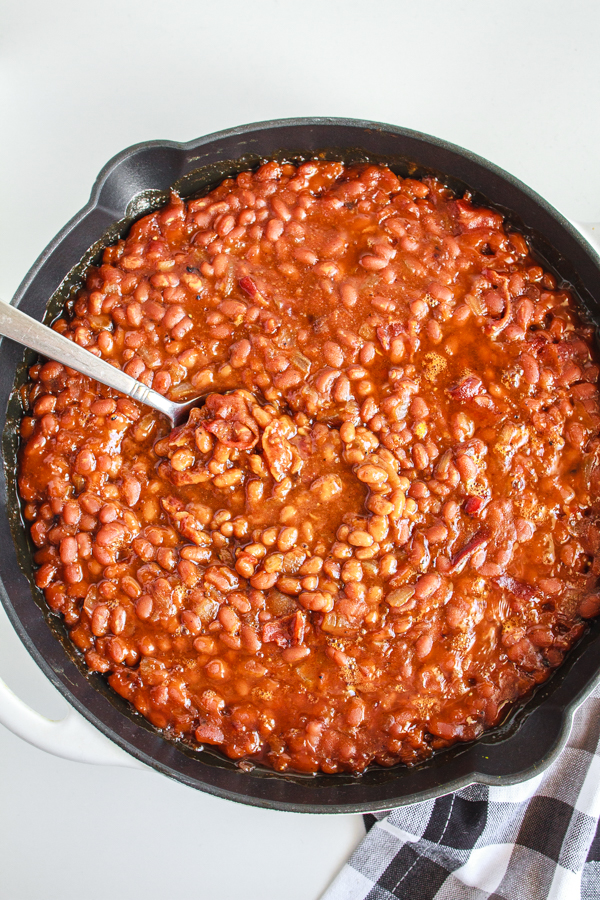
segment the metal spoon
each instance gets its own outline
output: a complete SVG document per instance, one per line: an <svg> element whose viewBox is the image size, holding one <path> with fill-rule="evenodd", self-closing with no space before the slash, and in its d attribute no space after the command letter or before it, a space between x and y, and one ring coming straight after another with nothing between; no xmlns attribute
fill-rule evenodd
<svg viewBox="0 0 600 900"><path fill-rule="evenodd" d="M173 402L77 344L13 306L0 301L0 334L45 356L77 371L133 399L151 407L168 417L174 427L185 422L191 409L201 404L204 398L200 397L184 403Z"/></svg>

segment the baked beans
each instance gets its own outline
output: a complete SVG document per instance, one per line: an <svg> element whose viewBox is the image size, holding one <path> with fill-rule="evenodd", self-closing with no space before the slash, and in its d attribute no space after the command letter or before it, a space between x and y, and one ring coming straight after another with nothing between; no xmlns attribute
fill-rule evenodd
<svg viewBox="0 0 600 900"><path fill-rule="evenodd" d="M25 388L18 485L35 550L36 581L52 611L63 616L74 646L87 663L159 730L195 745L215 745L233 759L306 772L363 771L368 764L416 763L457 741L470 741L501 720L510 706L549 676L600 609L597 497L600 412L593 330L581 317L571 293L535 260L524 237L508 229L499 213L458 197L437 180L399 178L386 167L311 161L298 166L273 162L226 180L207 196L185 202L176 193L162 210L144 217L87 272L84 287L52 327L171 399L206 398L183 426L171 431L162 416L51 360L34 365Z"/></svg>

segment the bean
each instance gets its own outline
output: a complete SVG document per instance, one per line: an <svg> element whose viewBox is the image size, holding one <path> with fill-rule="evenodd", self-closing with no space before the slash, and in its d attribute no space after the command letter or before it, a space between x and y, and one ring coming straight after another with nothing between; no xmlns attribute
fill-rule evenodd
<svg viewBox="0 0 600 900"><path fill-rule="evenodd" d="M302 575L315 575L319 573L323 566L323 559L317 556L312 556L300 567L299 572Z"/></svg>
<svg viewBox="0 0 600 900"><path fill-rule="evenodd" d="M466 482L471 482L477 477L478 471L477 465L471 457L466 454L462 454L456 458L456 466L460 474L462 480Z"/></svg>
<svg viewBox="0 0 600 900"><path fill-rule="evenodd" d="M326 341L323 346L322 350L323 356L327 364L335 368L340 368L344 363L344 353L341 347L337 343L330 341Z"/></svg>
<svg viewBox="0 0 600 900"><path fill-rule="evenodd" d="M74 467L76 473L83 475L88 475L95 471L96 467L96 460L94 455L89 449L83 449L78 454L75 460Z"/></svg>
<svg viewBox="0 0 600 900"><path fill-rule="evenodd" d="M90 535L86 533L81 532L76 535L76 537L78 548L78 555L83 559L89 559L92 553L92 541Z"/></svg>
<svg viewBox="0 0 600 900"><path fill-rule="evenodd" d="M251 351L251 343L246 339L237 342L232 345L230 355L230 359L231 365L235 368L240 368L246 364Z"/></svg>
<svg viewBox="0 0 600 900"><path fill-rule="evenodd" d="M338 666L346 668L351 664L351 657L343 651L333 646L328 646L325 651Z"/></svg>
<svg viewBox="0 0 600 900"><path fill-rule="evenodd" d="M279 218L273 218L268 221L265 232L266 239L272 242L277 241L281 236L283 234L284 224Z"/></svg>
<svg viewBox="0 0 600 900"><path fill-rule="evenodd" d="M83 581L83 571L81 565L78 563L71 563L64 566L63 575L65 582L72 585L77 584Z"/></svg>
<svg viewBox="0 0 600 900"><path fill-rule="evenodd" d="M432 544L442 543L448 538L448 529L443 523L438 523L431 526L426 532L426 536L429 543Z"/></svg>
<svg viewBox="0 0 600 900"><path fill-rule="evenodd" d="M105 504L100 510L98 515L99 521L103 524L107 524L114 521L118 518L120 510L115 504L111 503L109 504Z"/></svg>
<svg viewBox="0 0 600 900"><path fill-rule="evenodd" d="M413 398L410 407L410 413L417 421L426 419L429 415L429 408L423 398L417 396Z"/></svg>
<svg viewBox="0 0 600 900"><path fill-rule="evenodd" d="M216 723L210 722L205 722L197 727L194 732L196 739L200 744L205 743L218 745L224 741L224 734L222 729ZM208 673L213 675L213 669ZM216 678L220 676L212 676Z"/></svg>
<svg viewBox="0 0 600 900"><path fill-rule="evenodd" d="M57 362L51 361L44 364L39 371L39 377L41 381L46 382L52 381L59 377L63 371L63 366Z"/></svg>
<svg viewBox="0 0 600 900"><path fill-rule="evenodd" d="M205 666L205 670L210 677L216 680L221 680L227 677L227 670L222 660L218 659L214 659Z"/></svg>
<svg viewBox="0 0 600 900"><path fill-rule="evenodd" d="M245 578L249 578L253 576L256 568L257 562L255 558L248 554L241 554L236 561L235 567L237 572Z"/></svg>
<svg viewBox="0 0 600 900"><path fill-rule="evenodd" d="M589 594L585 596L579 605L579 613L584 619L593 618L600 613L600 594L595 593L593 594Z"/></svg>
<svg viewBox="0 0 600 900"><path fill-rule="evenodd" d="M420 636L415 643L415 653L419 659L425 659L430 653L433 646L433 635L427 633Z"/></svg>
<svg viewBox="0 0 600 900"><path fill-rule="evenodd" d="M93 611L91 622L91 629L93 634L98 637L103 636L108 631L110 612L107 606L100 604Z"/></svg>
<svg viewBox="0 0 600 900"><path fill-rule="evenodd" d="M365 716L365 702L359 698L355 698L349 703L345 716L347 722L351 727L356 728L363 723Z"/></svg>
<svg viewBox="0 0 600 900"><path fill-rule="evenodd" d="M246 624L241 624L241 642L244 649L253 654L258 652L261 647L261 641L255 630Z"/></svg>
<svg viewBox="0 0 600 900"><path fill-rule="evenodd" d="M441 577L436 573L430 573L420 576L415 585L415 596L419 599L427 599L432 596L439 587L441 583Z"/></svg>
<svg viewBox="0 0 600 900"><path fill-rule="evenodd" d="M389 526L388 517L381 515L373 515L368 524L368 530L369 532L376 542L381 543L388 536L389 530Z"/></svg>
<svg viewBox="0 0 600 900"><path fill-rule="evenodd" d="M340 577L345 582L354 582L358 583L362 581L363 575L363 568L359 560L349 559L342 568Z"/></svg>
<svg viewBox="0 0 600 900"><path fill-rule="evenodd" d="M318 261L317 255L312 251L306 248L296 248L293 254L295 260L309 266L314 266Z"/></svg>
<svg viewBox="0 0 600 900"><path fill-rule="evenodd" d="M551 630L547 628L534 628L529 635L531 642L536 646L540 648L546 648L551 646L554 642L554 636Z"/></svg>
<svg viewBox="0 0 600 900"><path fill-rule="evenodd" d="M153 610L153 601L151 596L147 594L143 594L137 601L135 606L136 614L140 619L145 621L151 617Z"/></svg>
<svg viewBox="0 0 600 900"><path fill-rule="evenodd" d="M235 226L235 217L231 215L223 215L217 222L215 227L217 232L220 236L226 236L232 231ZM221 273L215 266L215 273L218 278Z"/></svg>
<svg viewBox="0 0 600 900"><path fill-rule="evenodd" d="M196 638L193 643L193 646L196 651L200 653L205 653L213 656L217 651L217 646L215 640L209 636L203 635Z"/></svg>
<svg viewBox="0 0 600 900"><path fill-rule="evenodd" d="M534 311L534 307L532 301L528 298L524 298L519 303L516 310L516 318L517 322L524 331L528 328L533 317Z"/></svg>
<svg viewBox="0 0 600 900"><path fill-rule="evenodd" d="M396 311L396 303L393 301L383 297L372 297L370 302L373 307L377 310L381 312L386 312L390 313Z"/></svg>
<svg viewBox="0 0 600 900"><path fill-rule="evenodd" d="M422 470L428 467L430 463L430 459L426 447L421 443L416 443L413 447L412 452L414 465L417 470Z"/></svg>
<svg viewBox="0 0 600 900"><path fill-rule="evenodd" d="M127 655L127 648L123 641L117 637L113 637L108 644L108 653L115 664L119 665L123 663Z"/></svg>
<svg viewBox="0 0 600 900"><path fill-rule="evenodd" d="M569 443L574 447L582 450L586 442L586 433L582 425L578 422L573 422L566 425L565 434Z"/></svg>
<svg viewBox="0 0 600 900"><path fill-rule="evenodd" d="M332 396L335 401L339 403L344 403L348 401L352 395L350 383L349 379L344 376L339 376L336 381L332 392Z"/></svg>
<svg viewBox="0 0 600 900"><path fill-rule="evenodd" d="M56 406L57 398L52 395L45 395L36 400L33 408L34 416L40 417L48 413L53 412Z"/></svg>
<svg viewBox="0 0 600 900"><path fill-rule="evenodd" d="M368 484L381 485L388 480L387 472L383 469L377 466L370 464L366 464L357 469L356 474L360 481Z"/></svg>
<svg viewBox="0 0 600 900"><path fill-rule="evenodd" d="M186 314L184 308L179 305L174 305L169 307L162 318L161 322L165 329L169 331L182 320L184 319Z"/></svg>
<svg viewBox="0 0 600 900"><path fill-rule="evenodd" d="M312 611L329 612L333 609L333 595L318 591L316 592L301 592L298 598L303 607Z"/></svg>
<svg viewBox="0 0 600 900"><path fill-rule="evenodd" d="M292 548L296 543L298 539L298 530L294 527L286 527L281 530L277 538L277 545L280 551L286 551Z"/></svg>
<svg viewBox="0 0 600 900"><path fill-rule="evenodd" d="M50 563L46 563L41 565L35 574L35 581L37 586L42 589L48 588L53 581L58 568Z"/></svg>
<svg viewBox="0 0 600 900"><path fill-rule="evenodd" d="M77 541L75 537L69 536L62 539L60 543L60 559L63 564L75 563L77 561L79 553Z"/></svg>
<svg viewBox="0 0 600 900"><path fill-rule="evenodd" d="M343 305L349 309L353 308L356 304L358 300L358 293L356 288L351 283L343 283L340 288L340 294Z"/></svg>
<svg viewBox="0 0 600 900"><path fill-rule="evenodd" d="M45 436L49 437L55 434L59 429L59 422L56 416L52 414L47 414L41 418L40 423L41 431Z"/></svg>
<svg viewBox="0 0 600 900"><path fill-rule="evenodd" d="M515 527L517 534L517 539L521 542L525 542L531 540L535 532L535 526L529 521L522 518L515 518Z"/></svg>
<svg viewBox="0 0 600 900"><path fill-rule="evenodd" d="M538 383L540 376L540 371L539 366L534 357L529 354L521 354L521 364L524 377L528 384L533 385Z"/></svg>
<svg viewBox="0 0 600 900"><path fill-rule="evenodd" d="M304 645L300 645L284 649L281 655L284 661L289 664L293 664L307 658L310 654L310 648Z"/></svg>
<svg viewBox="0 0 600 900"><path fill-rule="evenodd" d="M538 583L541 589L548 594L553 595L557 595L561 593L563 588L563 584L559 578L539 578Z"/></svg>
<svg viewBox="0 0 600 900"><path fill-rule="evenodd" d="M427 324L426 328L427 334L430 340L434 344L438 344L443 340L443 335L441 327L439 323L435 320L431 319Z"/></svg>
<svg viewBox="0 0 600 900"><path fill-rule="evenodd" d="M120 522L111 522L102 526L96 536L96 541L101 547L105 547L122 542L125 536L125 528Z"/></svg>
<svg viewBox="0 0 600 900"><path fill-rule="evenodd" d="M190 634L195 635L199 634L202 629L202 620L196 613L190 610L183 610L180 615L182 626L185 627Z"/></svg>
<svg viewBox="0 0 600 900"><path fill-rule="evenodd" d="M168 371L161 370L155 373L152 386L154 390L162 394L166 394L170 387L172 382L171 376Z"/></svg>
<svg viewBox="0 0 600 900"><path fill-rule="evenodd" d="M403 337L393 338L390 344L390 359L393 364L396 365L400 364L406 355L406 345Z"/></svg>
<svg viewBox="0 0 600 900"><path fill-rule="evenodd" d="M182 581L187 587L192 588L196 585L200 578L200 572L195 562L189 560L181 559L177 566L177 571Z"/></svg>
<svg viewBox="0 0 600 900"><path fill-rule="evenodd" d="M348 537L348 541L352 546L359 547L371 547L374 541L372 535L365 531L357 530L350 533Z"/></svg>
<svg viewBox="0 0 600 900"><path fill-rule="evenodd" d="M271 573L265 572L259 572L249 579L252 587L262 590L267 590L275 585L278 576L276 572Z"/></svg>
<svg viewBox="0 0 600 900"><path fill-rule="evenodd" d="M110 628L114 635L120 635L125 629L127 622L127 614L125 609L119 605L113 609L110 615Z"/></svg>
<svg viewBox="0 0 600 900"><path fill-rule="evenodd" d="M89 650L85 655L86 665L93 671L104 673L110 670L111 666L110 664L101 654L94 650Z"/></svg>
<svg viewBox="0 0 600 900"><path fill-rule="evenodd" d="M347 444L351 444L355 440L356 434L356 430L354 424L351 422L346 422L341 425L340 430L340 436L342 440Z"/></svg>
<svg viewBox="0 0 600 900"><path fill-rule="evenodd" d="M509 659L522 666L527 661L528 657L533 649L531 642L527 638L523 638L508 648L506 652Z"/></svg>
<svg viewBox="0 0 600 900"><path fill-rule="evenodd" d="M474 423L465 413L461 412L451 415L450 424L450 430L452 435L457 441L461 442L473 436L474 430Z"/></svg>
<svg viewBox="0 0 600 900"><path fill-rule="evenodd" d="M365 254L360 258L359 262L363 267L369 271L380 271L387 267L388 263L388 260L375 255Z"/></svg>

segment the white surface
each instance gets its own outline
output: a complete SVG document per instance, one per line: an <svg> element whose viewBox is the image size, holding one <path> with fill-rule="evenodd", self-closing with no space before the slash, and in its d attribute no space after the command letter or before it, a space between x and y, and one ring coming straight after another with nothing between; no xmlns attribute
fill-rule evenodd
<svg viewBox="0 0 600 900"><path fill-rule="evenodd" d="M353 116L403 125L443 137L482 154L531 185L572 220L600 221L600 56L598 49L600 7L595 0L536 0L408 2L404 0L322 0L209 3L193 0L170 4L147 0L110 0L92 5L72 0L4 2L0 2L0 295L9 299L32 262L61 226L86 202L95 175L109 157L134 142L156 138L186 140L233 125L270 118L309 115ZM363 833L360 817L303 817L236 806L187 789L156 774L68 763L36 751L0 727L0 900L107 900L114 896L162 900L183 896L211 900L316 900ZM0 609L0 676L38 711L59 718L66 706L28 657Z"/></svg>

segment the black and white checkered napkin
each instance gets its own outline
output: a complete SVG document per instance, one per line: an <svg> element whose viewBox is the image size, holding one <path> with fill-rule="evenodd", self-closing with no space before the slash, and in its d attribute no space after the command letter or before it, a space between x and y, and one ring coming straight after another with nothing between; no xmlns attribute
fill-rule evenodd
<svg viewBox="0 0 600 900"><path fill-rule="evenodd" d="M369 832L321 900L481 900L600 900L600 685L576 714L569 742L556 762L540 776L512 788L475 785L439 799L365 817Z"/></svg>

